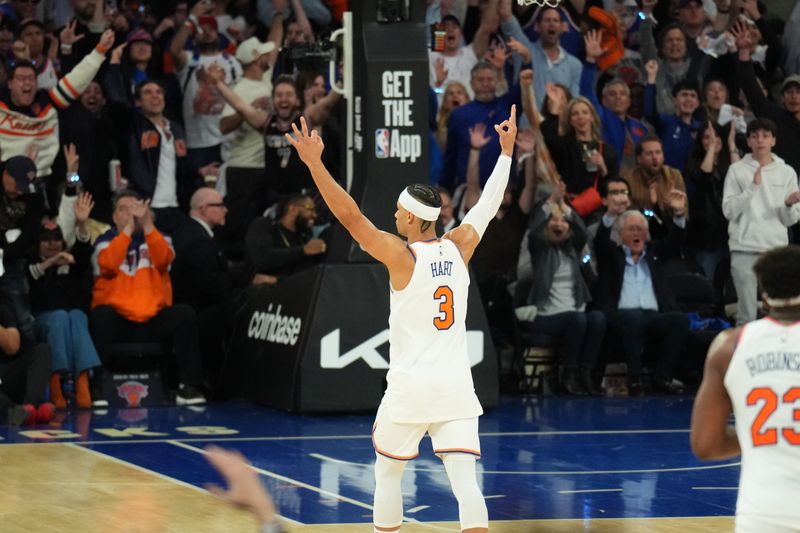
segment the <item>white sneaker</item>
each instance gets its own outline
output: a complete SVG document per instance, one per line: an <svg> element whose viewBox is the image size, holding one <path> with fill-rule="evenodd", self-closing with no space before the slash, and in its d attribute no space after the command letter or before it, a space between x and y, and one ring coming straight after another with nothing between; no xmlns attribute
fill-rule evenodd
<svg viewBox="0 0 800 533"><path fill-rule="evenodd" d="M198 389L193 386L180 384L177 392L175 401L176 405L180 406L197 405L206 403L206 399L202 393Z"/></svg>

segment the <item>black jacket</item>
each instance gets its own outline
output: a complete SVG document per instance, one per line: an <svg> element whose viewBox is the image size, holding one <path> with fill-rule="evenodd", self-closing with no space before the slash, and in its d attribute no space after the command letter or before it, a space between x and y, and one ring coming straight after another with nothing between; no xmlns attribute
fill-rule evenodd
<svg viewBox="0 0 800 533"><path fill-rule="evenodd" d="M711 173L702 172L699 168L687 171L686 181L692 183L695 193L691 209L691 217L688 222L687 231L687 244L698 249L714 249L721 244L727 244L728 238L728 222L722 211L722 199L725 176L715 167Z"/></svg>
<svg viewBox="0 0 800 533"><path fill-rule="evenodd" d="M753 64L755 73L767 87L772 86L774 74L779 65L782 52L782 45L780 37L773 31L770 23L763 16L755 23L762 35L763 43L767 45L766 59L763 66L757 63ZM741 87L740 76L737 75L738 52L732 52L713 59L704 80L719 79L725 83L731 103L742 108L743 104L739 96Z"/></svg>
<svg viewBox="0 0 800 533"><path fill-rule="evenodd" d="M131 117L131 128L128 141L127 164L127 176L130 187L147 198L152 198L155 191L159 162L162 138L155 125L140 112L134 111ZM176 171L175 177L179 204L184 210L188 212L189 200L194 191L203 185L201 177L190 170L187 159L187 151L183 127L174 121L169 120L170 130L175 139Z"/></svg>
<svg viewBox="0 0 800 533"><path fill-rule="evenodd" d="M3 250L3 258L8 266L8 261L17 261L21 264L28 256L42 230L41 221L45 214L44 197L42 193L28 194L14 200L8 197L0 190L0 246ZM15 239L10 237L9 230L19 230L19 234Z"/></svg>
<svg viewBox="0 0 800 533"><path fill-rule="evenodd" d="M32 255L26 270L30 289L30 301L31 309L34 313L62 309L81 309L85 311L89 309L93 279L91 273L91 257L94 247L88 242L76 241L70 251L75 259L75 263L64 269L54 266L46 270L43 275L37 277L30 267L39 262L38 251Z"/></svg>
<svg viewBox="0 0 800 533"><path fill-rule="evenodd" d="M175 259L172 265L171 276L173 284L173 294L175 303L186 303L199 311L224 302L232 293L234 283L220 246L195 219L190 218L178 228L172 236L172 240L175 251Z"/></svg>
<svg viewBox="0 0 800 533"><path fill-rule="evenodd" d="M98 116L93 115L79 101L61 113L59 123L61 144L74 143L80 156L79 163L79 172L84 189L91 194L95 202L95 206L92 212L92 218L113 225L111 214L112 196L109 177L109 161L113 159L121 159L120 148L125 141L125 129L118 126L124 124L128 116L127 110L113 102L108 102ZM57 158L54 167L54 175L63 176L66 169L62 158Z"/></svg>
<svg viewBox="0 0 800 533"><path fill-rule="evenodd" d="M153 123L139 110L130 107L131 101L123 82L117 77L111 76L110 79L117 82L105 84L109 103L113 103L116 109L123 109L126 116L115 119L128 121L127 137L120 149L122 153L122 174L128 179L129 187L150 199L155 191L162 140L161 135ZM175 140L175 176L178 200L181 207L188 212L190 197L195 190L204 185L202 178L190 169L187 158L187 149L185 139L185 131L179 123L166 117L169 124L169 129Z"/></svg>
<svg viewBox="0 0 800 533"><path fill-rule="evenodd" d="M625 271L626 259L623 247L610 240L610 229L601 220L594 241L595 253L597 258L599 279L595 289L594 308L610 314L617 311ZM685 238L685 230L673 223L664 241L652 241L647 244L644 258L648 265L658 306L661 312L677 310L675 299L670 287L664 267L665 262L672 257L678 257Z"/></svg>
<svg viewBox="0 0 800 533"><path fill-rule="evenodd" d="M776 123L777 129L776 143L773 152L784 159L787 164L793 168L796 172L800 173L800 135L800 121L790 112L765 97L757 83L753 63L749 61L738 61L738 75L742 90L752 110L757 117L768 118Z"/></svg>
<svg viewBox="0 0 800 533"><path fill-rule="evenodd" d="M246 253L249 265L255 273L267 274L282 277L288 276L312 267L323 259L323 255L310 256L304 253L304 245L313 237L309 231L300 231L294 232L285 228L278 222L270 221L262 216L253 220L248 229L245 239Z"/></svg>
<svg viewBox="0 0 800 533"><path fill-rule="evenodd" d="M599 144L594 141L586 145L601 152L609 173L604 177L597 171L589 172L583 159L583 143L579 141L573 136L557 136L553 137L547 129L542 129L546 144L552 155L555 164L567 188L567 192L571 194L578 194L587 189L603 182L612 176L618 175L619 168L617 155L612 144L605 143Z"/></svg>

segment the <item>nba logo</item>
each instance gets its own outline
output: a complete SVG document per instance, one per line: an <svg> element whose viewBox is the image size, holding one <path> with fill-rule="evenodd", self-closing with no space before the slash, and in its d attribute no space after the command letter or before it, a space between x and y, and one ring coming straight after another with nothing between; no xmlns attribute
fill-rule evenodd
<svg viewBox="0 0 800 533"><path fill-rule="evenodd" d="M383 128L381 129L376 129L375 140L375 154L376 158L380 159L384 159L389 157L389 130Z"/></svg>

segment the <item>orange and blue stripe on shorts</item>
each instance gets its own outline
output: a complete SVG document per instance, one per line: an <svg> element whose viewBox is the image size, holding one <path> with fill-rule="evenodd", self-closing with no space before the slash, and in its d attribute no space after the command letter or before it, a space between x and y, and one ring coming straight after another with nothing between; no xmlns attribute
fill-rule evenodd
<svg viewBox="0 0 800 533"><path fill-rule="evenodd" d="M473 450L457 448L452 448L450 449L442 449L434 450L434 453L438 455L439 454L454 453L461 453L473 455L479 458L481 457L481 453L477 451Z"/></svg>
<svg viewBox="0 0 800 533"><path fill-rule="evenodd" d="M374 423L371 435L373 446L376 452L381 455L388 458L403 461L407 461L415 459L419 455L418 453L411 456L400 456L391 454L379 448L375 440L375 430L377 426L377 423Z"/></svg>

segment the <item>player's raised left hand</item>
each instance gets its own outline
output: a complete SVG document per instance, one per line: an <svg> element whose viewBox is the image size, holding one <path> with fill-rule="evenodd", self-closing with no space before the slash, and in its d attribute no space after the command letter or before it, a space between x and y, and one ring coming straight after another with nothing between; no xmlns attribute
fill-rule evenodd
<svg viewBox="0 0 800 533"><path fill-rule="evenodd" d="M285 134L288 141L296 149L301 160L308 165L321 161L321 155L324 149L324 143L316 130L309 131L305 118L301 116L301 127L299 128L294 124L292 124L294 135L289 134Z"/></svg>
<svg viewBox="0 0 800 533"><path fill-rule="evenodd" d="M499 124L494 126L499 135L499 140L501 148L501 154L509 156L513 154L517 132L516 117L516 106L512 105L510 114L508 119Z"/></svg>

